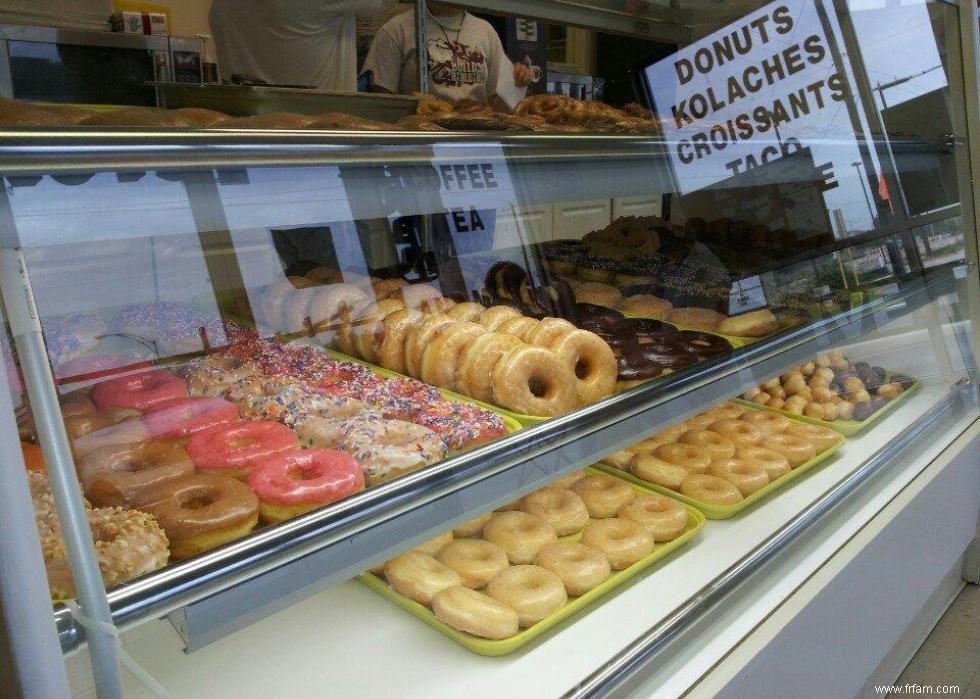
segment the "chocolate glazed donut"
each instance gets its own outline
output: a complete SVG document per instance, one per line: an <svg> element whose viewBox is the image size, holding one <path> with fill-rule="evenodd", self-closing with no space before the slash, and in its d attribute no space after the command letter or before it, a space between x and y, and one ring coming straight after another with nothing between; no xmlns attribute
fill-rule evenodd
<svg viewBox="0 0 980 699"><path fill-rule="evenodd" d="M528 276L527 272L520 266L512 262L503 261L495 264L489 269L485 277L485 285L491 292L493 296L512 301L519 301L521 284Z"/></svg>

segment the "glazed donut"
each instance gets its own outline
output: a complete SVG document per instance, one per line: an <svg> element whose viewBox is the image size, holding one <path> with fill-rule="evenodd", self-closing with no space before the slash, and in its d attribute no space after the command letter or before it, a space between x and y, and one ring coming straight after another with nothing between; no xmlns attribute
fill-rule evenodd
<svg viewBox="0 0 980 699"><path fill-rule="evenodd" d="M558 536L565 536L580 531L589 521L589 512L581 498L569 489L550 487L545 487L524 497L521 502L521 509L530 514L538 516L550 525Z"/></svg>
<svg viewBox="0 0 980 699"><path fill-rule="evenodd" d="M453 540L454 535L452 531L446 531L424 542L413 549L414 551L434 556Z"/></svg>
<svg viewBox="0 0 980 699"><path fill-rule="evenodd" d="M438 300L443 298L443 294L437 289L426 283L418 283L414 284L403 285L392 293L392 298L402 301L405 307L424 311L429 304L427 302Z"/></svg>
<svg viewBox="0 0 980 699"><path fill-rule="evenodd" d="M549 484L549 487L570 489L573 484L585 476L585 472L584 469L578 469L561 478L556 480Z"/></svg>
<svg viewBox="0 0 980 699"><path fill-rule="evenodd" d="M575 377L575 388L578 403L582 405L590 404L612 394L615 388L618 374L617 360L610 346L597 335L583 330L575 330L559 336L552 341L549 347L566 365Z"/></svg>
<svg viewBox="0 0 980 699"><path fill-rule="evenodd" d="M549 348L554 340L563 335L578 330L573 324L566 320L559 318L545 318L523 338L527 343L538 347Z"/></svg>
<svg viewBox="0 0 980 699"><path fill-rule="evenodd" d="M474 323L450 322L438 328L424 348L418 374L419 378L429 384L451 389L456 387L456 373L462 351L475 339L487 332L483 327Z"/></svg>
<svg viewBox="0 0 980 699"><path fill-rule="evenodd" d="M465 538L481 536L485 525L491 517L493 513L487 513L470 520L460 525L456 528L452 530L452 536L460 538Z"/></svg>
<svg viewBox="0 0 980 699"><path fill-rule="evenodd" d="M446 544L436 555L437 560L457 573L463 585L473 589L483 589L497 573L509 567L507 555L500 547L481 539L459 539Z"/></svg>
<svg viewBox="0 0 980 699"><path fill-rule="evenodd" d="M635 499L635 494L631 486L625 481L606 474L591 474L584 477L573 484L572 491L579 496L584 503L590 517L594 519L601 519L613 517L624 506Z"/></svg>
<svg viewBox="0 0 980 699"><path fill-rule="evenodd" d="M662 460L682 468L693 474L705 473L711 461L711 457L703 448L687 443L663 444L654 450L653 455Z"/></svg>
<svg viewBox="0 0 980 699"><path fill-rule="evenodd" d="M744 498L737 487L727 480L708 474L691 474L685 478L680 487L680 492L696 501L714 505L731 505L739 502Z"/></svg>
<svg viewBox="0 0 980 699"><path fill-rule="evenodd" d="M515 565L501 571L488 582L486 589L487 594L517 612L520 627L529 627L542 620L565 605L567 601L567 594L561 579L554 573L536 565Z"/></svg>
<svg viewBox="0 0 980 699"><path fill-rule="evenodd" d="M717 421L715 417L706 413L701 413L684 421L681 425L685 426L687 430L706 430L713 422ZM680 441L680 436L678 436L678 441Z"/></svg>
<svg viewBox="0 0 980 699"><path fill-rule="evenodd" d="M793 424L785 430L784 434L799 437L811 443L818 454L823 452L837 445L841 439L839 433L829 428L817 425L809 424Z"/></svg>
<svg viewBox="0 0 980 699"><path fill-rule="evenodd" d="M790 465L794 469L812 459L816 456L816 449L810 441L795 435L784 433L768 435L759 445L785 456Z"/></svg>
<svg viewBox="0 0 980 699"><path fill-rule="evenodd" d="M599 460L604 464L620 470L628 471L637 453L631 449L622 449Z"/></svg>
<svg viewBox="0 0 980 699"><path fill-rule="evenodd" d="M493 402L504 408L528 415L555 416L572 410L577 399L574 375L555 353L542 348L522 345L511 350L498 361L491 372L491 382Z"/></svg>
<svg viewBox="0 0 980 699"><path fill-rule="evenodd" d="M315 340L322 345L330 347L334 345L336 337L336 327L339 323L339 317L342 311L351 309L356 305L364 303L368 300L368 296L361 288L347 283L337 283L319 287L314 292L307 309L313 328L316 333Z"/></svg>
<svg viewBox="0 0 980 699"><path fill-rule="evenodd" d="M533 318L523 317L510 318L506 320L497 327L496 332L514 336L518 338L523 338L540 324L540 321Z"/></svg>
<svg viewBox="0 0 980 699"><path fill-rule="evenodd" d="M776 332L779 328L778 320L772 312L766 309L760 309L737 316L726 318L719 323L715 330L718 334L741 337L761 337Z"/></svg>
<svg viewBox="0 0 980 699"><path fill-rule="evenodd" d="M516 337L500 333L489 332L474 339L461 353L456 371L456 387L463 394L485 402L493 402L492 383L492 372L497 363L511 350L525 345Z"/></svg>
<svg viewBox="0 0 980 699"><path fill-rule="evenodd" d="M705 412L704 415L713 417L717 420L737 419L746 412L746 408L731 402L726 402L712 408Z"/></svg>
<svg viewBox="0 0 980 699"><path fill-rule="evenodd" d="M142 421L147 433L152 437L160 439L169 439L182 438L215 426L239 422L238 408L231 402L218 398L183 398L160 404L152 411L143 416Z"/></svg>
<svg viewBox="0 0 980 699"><path fill-rule="evenodd" d="M485 594L463 586L454 586L442 590L433 596L431 603L432 609L437 618L454 628L478 637L493 640L499 640L511 637L517 634L519 629L519 616L513 609Z"/></svg>
<svg viewBox="0 0 980 699"><path fill-rule="evenodd" d="M642 317L660 320L666 320L672 309L672 304L666 300L650 294L636 294L625 299L620 309L625 313Z"/></svg>
<svg viewBox="0 0 980 699"><path fill-rule="evenodd" d="M444 315L457 305L455 301L448 298L440 297L438 298L429 298L422 300L419 306L419 310L425 315L435 314Z"/></svg>
<svg viewBox="0 0 980 699"><path fill-rule="evenodd" d="M376 348L377 361L382 366L392 371L405 374L404 351L405 341L410 328L420 323L424 317L420 311L405 308L394 312L384 318L380 331L381 339Z"/></svg>
<svg viewBox="0 0 980 699"><path fill-rule="evenodd" d="M104 585L108 589L163 567L168 561L169 555L167 538L163 530L150 514L132 510L108 508L86 509L87 519ZM50 593L53 600L73 599L77 595L67 556L67 548L61 536L61 530L53 511L43 511L45 519L39 519L38 524Z"/></svg>
<svg viewBox="0 0 980 699"><path fill-rule="evenodd" d="M259 501L255 494L242 482L230 477L207 474L195 474L150 488L143 492L135 505L156 518L165 532L170 543L171 556L176 559L184 559L244 536L258 523Z"/></svg>
<svg viewBox="0 0 980 699"><path fill-rule="evenodd" d="M752 446L748 447L742 447L736 450L735 458L761 464L768 474L771 483L790 472L791 468L787 459L781 454L772 450L759 446Z"/></svg>
<svg viewBox="0 0 980 699"><path fill-rule="evenodd" d="M480 304L473 302L464 302L456 305L452 308L446 311L446 315L454 320L464 322L477 322L475 319L487 309Z"/></svg>
<svg viewBox="0 0 980 699"><path fill-rule="evenodd" d="M734 444L736 448L748 447L757 445L763 437L763 432L751 424L741 420L728 418L716 421L710 424L707 429L721 436Z"/></svg>
<svg viewBox="0 0 980 699"><path fill-rule="evenodd" d="M447 316L437 314L426 316L423 320L406 331L404 346L404 366L407 373L412 376L419 376L421 363L424 351L430 339L439 328L453 321Z"/></svg>
<svg viewBox="0 0 980 699"><path fill-rule="evenodd" d="M349 419L340 427L342 435L337 448L353 457L362 467L368 485L372 486L422 468L445 458L449 452L446 444L435 432L421 425L406 421L382 419L374 415L360 415ZM300 438L304 437L301 429Z"/></svg>
<svg viewBox="0 0 980 699"><path fill-rule="evenodd" d="M725 480L736 486L744 498L766 486L769 482L768 470L759 462L755 462L743 459L730 458L714 461L709 468L709 473Z"/></svg>
<svg viewBox="0 0 980 699"><path fill-rule="evenodd" d="M188 391L184 381L162 370L154 370L107 380L92 387L90 397L99 410L105 412L119 408L143 411L167 401L188 397Z"/></svg>
<svg viewBox="0 0 980 699"><path fill-rule="evenodd" d="M190 395L194 397L218 397L223 396L226 390L235 383L257 376L259 371L257 366L238 357L215 355L195 363L188 368L184 375Z"/></svg>
<svg viewBox="0 0 980 699"><path fill-rule="evenodd" d="M128 419L117 423L110 418L98 414L94 416L79 416L67 419L66 423L73 423L84 419L87 427L100 425L105 421L106 426L98 427L77 437L73 438L71 446L74 454L77 458L82 457L98 448L106 446L116 446L136 443L144 441L150 437L142 421L138 419ZM75 428L69 424L69 433Z"/></svg>
<svg viewBox="0 0 980 699"><path fill-rule="evenodd" d="M448 588L461 585L461 578L456 572L430 555L416 551L410 551L389 560L385 566L384 575L389 585L400 594L421 604L426 605L432 604L434 596L439 592Z"/></svg>
<svg viewBox="0 0 980 699"><path fill-rule="evenodd" d="M692 307L687 308L673 308L665 319L670 322L688 328L705 331L713 331L721 321L728 317L711 309Z"/></svg>
<svg viewBox="0 0 980 699"><path fill-rule="evenodd" d="M484 527L483 536L486 540L497 545L504 550L512 564L529 564L544 545L557 542L557 536L553 528L541 518L521 511L496 512Z"/></svg>
<svg viewBox="0 0 980 699"><path fill-rule="evenodd" d="M377 360L374 353L374 345L375 335L380 327L385 316L403 308L402 302L394 299L384 299L374 302L367 302L349 309L342 310L340 316L341 321L337 331L337 341L339 349L348 355L360 357L366 361L373 363Z"/></svg>
<svg viewBox="0 0 980 699"><path fill-rule="evenodd" d="M583 303L587 303L616 309L620 307L623 302L623 297L621 291L614 286L600 282L586 282L574 292L576 302Z"/></svg>
<svg viewBox="0 0 980 699"><path fill-rule="evenodd" d="M651 454L638 454L630 467L630 472L638 478L674 490L679 490L681 483L692 472L687 469L659 458Z"/></svg>
<svg viewBox="0 0 980 699"><path fill-rule="evenodd" d="M692 429L683 433L678 440L679 444L696 446L712 460L732 458L735 451L735 444L718 433L705 429Z"/></svg>
<svg viewBox="0 0 980 699"><path fill-rule="evenodd" d="M548 545L542 548L535 559L535 565L550 571L559 577L569 596L581 596L609 578L611 574L611 567L604 554L596 549L577 542L566 541Z"/></svg>
<svg viewBox="0 0 980 699"><path fill-rule="evenodd" d="M765 410L749 410L737 418L758 428L764 435L768 435L785 432L793 423L790 419L777 413Z"/></svg>
<svg viewBox="0 0 980 699"><path fill-rule="evenodd" d="M618 513L619 517L634 521L643 526L653 535L655 542L666 542L675 539L686 531L688 523L688 513L683 504L667 496L656 494L638 495L634 501L624 506Z"/></svg>
<svg viewBox="0 0 980 699"><path fill-rule="evenodd" d="M101 447L90 452L78 461L78 477L86 496L95 505L101 507L118 507L137 501L141 493L147 489L194 473L194 465L185 450L176 443L151 440L140 443Z"/></svg>
<svg viewBox="0 0 980 699"><path fill-rule="evenodd" d="M254 461L246 482L260 499L260 515L263 521L269 523L280 522L356 493L364 489L364 475L358 463L348 455L336 451L319 449L295 449L265 456Z"/></svg>
<svg viewBox="0 0 980 699"><path fill-rule="evenodd" d="M76 415L66 416L64 420L66 430L70 438L75 439L106 428L121 421L115 418L112 414L100 413L86 413Z"/></svg>
<svg viewBox="0 0 980 699"><path fill-rule="evenodd" d="M507 320L513 318L522 317L522 314L515 308L508 306L494 306L485 310L477 316L473 322L478 323L491 332L495 332L500 325Z"/></svg>
<svg viewBox="0 0 980 699"><path fill-rule="evenodd" d="M632 520L615 517L590 522L583 532L581 543L596 549L605 555L613 570L623 570L649 555L654 549L655 544L653 535L643 526Z"/></svg>
<svg viewBox="0 0 980 699"><path fill-rule="evenodd" d="M291 429L276 421L250 421L220 425L192 434L186 446L187 452L197 469L203 472L212 472L231 476L243 480L248 476L254 463L265 457L299 448L297 437Z"/></svg>

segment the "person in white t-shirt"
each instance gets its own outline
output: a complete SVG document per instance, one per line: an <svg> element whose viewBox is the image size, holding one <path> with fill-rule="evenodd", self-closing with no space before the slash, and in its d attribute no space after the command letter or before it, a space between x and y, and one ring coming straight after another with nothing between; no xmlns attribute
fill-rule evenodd
<svg viewBox="0 0 980 699"><path fill-rule="evenodd" d="M429 92L435 96L451 102L467 99L487 103L501 111L511 111L524 96L532 75L529 67L522 63L512 64L505 52L498 35L489 23L462 10L430 1L427 5L426 37L428 52ZM372 43L361 73L371 73L371 91L408 94L419 90L414 10L397 16L382 26Z"/></svg>
<svg viewBox="0 0 980 699"><path fill-rule="evenodd" d="M356 13L376 13L385 11L394 5L395 0L214 0L209 16L221 73L226 80L235 73L269 83L305 86L325 90L356 91Z"/></svg>

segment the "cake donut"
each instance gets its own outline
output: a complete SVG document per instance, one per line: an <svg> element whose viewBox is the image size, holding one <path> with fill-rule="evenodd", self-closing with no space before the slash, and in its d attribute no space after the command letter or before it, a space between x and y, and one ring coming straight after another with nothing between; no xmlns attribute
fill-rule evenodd
<svg viewBox="0 0 980 699"><path fill-rule="evenodd" d="M514 348L501 358L492 370L491 379L493 402L502 407L521 413L531 415L553 416L563 414L574 408L577 396L574 376L563 362L552 352L538 347L520 346Z"/></svg>
<svg viewBox="0 0 980 699"><path fill-rule="evenodd" d="M600 519L612 517L624 506L634 500L635 494L631 486L626 482L618 478L604 474L591 474L579 479L572 487L572 491L579 496L586 506L589 516L594 519Z"/></svg>
<svg viewBox="0 0 980 699"><path fill-rule="evenodd" d="M430 605L438 592L462 584L460 576L453 570L430 555L416 551L410 551L389 560L385 566L384 575L389 585L399 593L423 605Z"/></svg>
<svg viewBox="0 0 980 699"><path fill-rule="evenodd" d="M246 482L260 499L260 515L263 521L271 523L280 522L356 493L364 488L364 475L359 464L347 454L331 450L317 449L296 450L272 454L254 461Z"/></svg>
<svg viewBox="0 0 980 699"><path fill-rule="evenodd" d="M230 477L207 474L195 474L158 485L145 491L134 505L154 517L165 531L170 544L171 556L176 559L184 559L242 537L258 523L259 501L255 494L242 482Z"/></svg>
<svg viewBox="0 0 980 699"><path fill-rule="evenodd" d="M596 549L577 542L564 541L544 546L538 553L534 561L535 565L550 571L560 579L568 595L577 597L584 594L609 578L611 574L611 568L608 560L603 553Z"/></svg>
<svg viewBox="0 0 980 699"><path fill-rule="evenodd" d="M192 434L185 449L198 470L202 472L213 472L230 476L243 480L247 477L253 464L264 457L298 448L297 438L292 430L278 422L270 421L250 421L220 425Z"/></svg>
<svg viewBox="0 0 980 699"><path fill-rule="evenodd" d="M653 535L642 525L634 521L618 517L591 521L583 531L581 543L596 549L604 554L613 570L623 570L649 555L654 549L655 543Z"/></svg>
<svg viewBox="0 0 980 699"><path fill-rule="evenodd" d="M90 397L98 409L104 412L119 408L143 411L167 401L188 397L188 390L184 381L164 371L154 370L107 380L92 387Z"/></svg>
<svg viewBox="0 0 980 699"><path fill-rule="evenodd" d="M507 555L500 547L481 539L456 539L445 545L436 555L437 560L456 572L464 586L474 589L483 589L496 574L509 567Z"/></svg>
<svg viewBox="0 0 980 699"><path fill-rule="evenodd" d="M512 608L483 593L460 585L443 589L433 596L431 602L432 609L436 617L455 629L486 639L499 640L511 637L519 632L519 616Z"/></svg>
<svg viewBox="0 0 980 699"><path fill-rule="evenodd" d="M744 498L737 487L725 479L709 474L691 474L685 478L680 487L680 492L696 501L714 505L731 505L739 502Z"/></svg>
<svg viewBox="0 0 980 699"><path fill-rule="evenodd" d="M538 516L552 526L558 536L565 536L579 531L588 523L590 516L585 504L577 494L568 489L551 487L545 487L524 497L521 502L521 509L530 514Z"/></svg>
<svg viewBox="0 0 980 699"><path fill-rule="evenodd" d="M709 474L722 478L736 486L744 498L766 486L769 482L768 470L759 462L755 462L745 459L729 458L713 461L708 470Z"/></svg>
<svg viewBox="0 0 980 699"><path fill-rule="evenodd" d="M519 627L530 627L563 607L567 601L567 593L561 580L555 573L535 565L515 565L501 571L488 582L486 589L487 594L517 612Z"/></svg>
<svg viewBox="0 0 980 699"><path fill-rule="evenodd" d="M557 536L553 528L541 518L521 511L496 512L486 524L483 531L483 538L504 550L513 565L526 564L532 562L540 549L544 546L557 541Z"/></svg>
<svg viewBox="0 0 980 699"><path fill-rule="evenodd" d="M656 543L671 541L686 532L688 521L688 513L683 504L669 497L657 494L638 495L634 501L621 508L618 513L619 517L634 521L643 526L652 534Z"/></svg>
<svg viewBox="0 0 980 699"><path fill-rule="evenodd" d="M142 493L155 486L194 474L194 465L185 449L175 443L150 440L139 443L106 446L96 449L81 457L78 463L78 476L86 496L94 505L102 507L112 507L128 505L139 500Z"/></svg>

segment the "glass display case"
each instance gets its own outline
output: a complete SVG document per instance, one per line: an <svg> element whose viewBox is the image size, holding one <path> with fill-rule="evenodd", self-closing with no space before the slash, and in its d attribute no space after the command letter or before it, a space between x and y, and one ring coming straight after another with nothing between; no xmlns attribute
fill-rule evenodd
<svg viewBox="0 0 980 699"><path fill-rule="evenodd" d="M497 694L667 696L745 690L760 676L731 668L781 662L766 691L787 687L807 646L767 642L825 604L827 622L856 608L889 618L887 603L936 593L976 536L977 358L977 76L976 6L921 1L896 7L802 0L784 3L613 8L601 3L520 3L520 13L670 42L673 49L634 74L652 112L619 133L590 133L604 118L569 102L530 97L523 111L547 125L531 130L348 131L319 129L7 127L0 136L4 389L2 393L0 597L8 647L23 695L130 696L153 695L156 680L175 696L340 696ZM886 583L869 573L852 587L853 599L818 582L835 566L874 566L882 554L854 542L884 542L913 511L916 519L881 599L868 591ZM863 627L829 639L847 649L829 695L856 694L900 636L866 639Z"/></svg>

